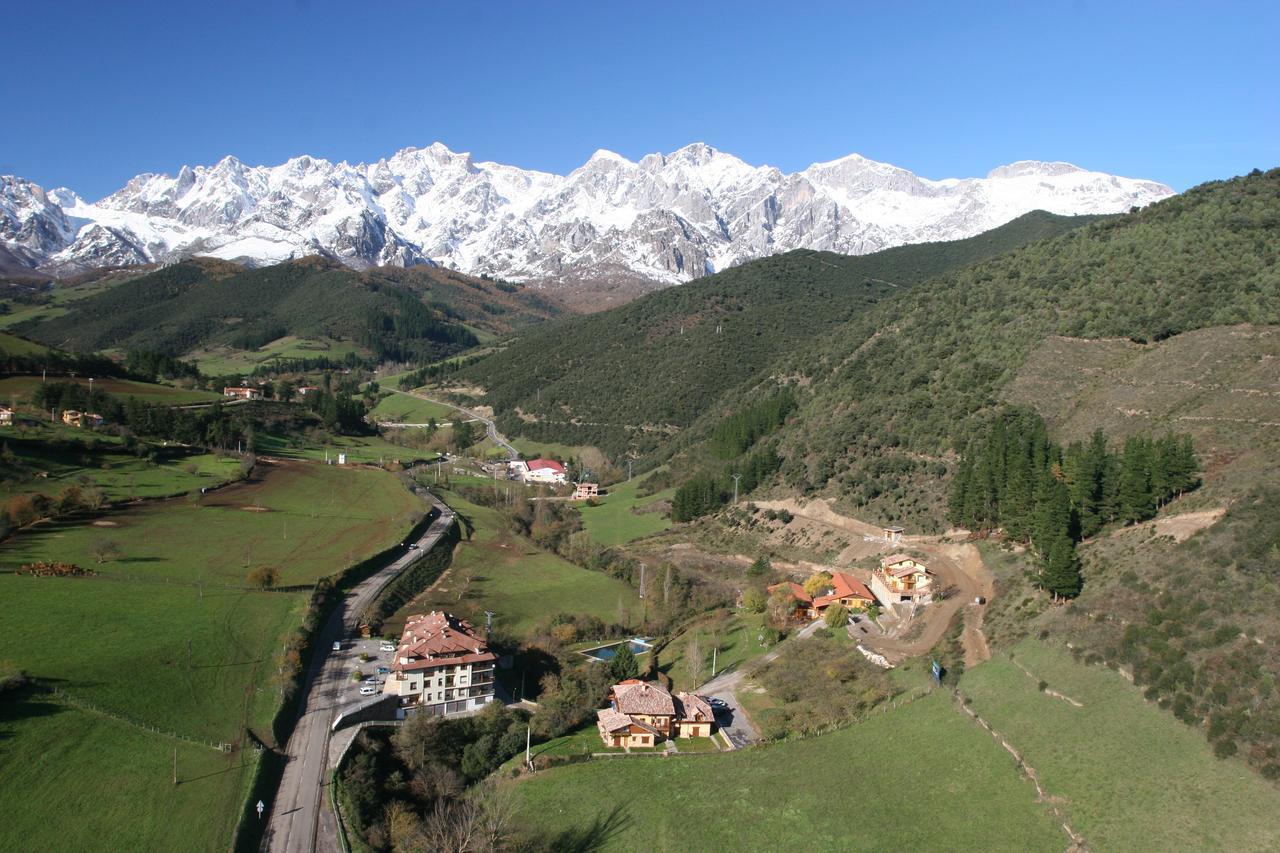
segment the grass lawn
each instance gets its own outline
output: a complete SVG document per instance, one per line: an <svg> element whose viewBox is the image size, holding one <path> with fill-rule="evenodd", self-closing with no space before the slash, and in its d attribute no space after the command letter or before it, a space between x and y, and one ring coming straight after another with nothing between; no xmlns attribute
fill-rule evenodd
<svg viewBox="0 0 1280 853"><path fill-rule="evenodd" d="M0 333L0 350L7 354L23 356L32 355L42 355L49 352L48 347L8 333Z"/></svg>
<svg viewBox="0 0 1280 853"><path fill-rule="evenodd" d="M457 413L451 408L402 393L393 393L381 399L371 412L372 417L378 421L389 421L405 423L417 423L426 424L433 418L439 423L449 423Z"/></svg>
<svg viewBox="0 0 1280 853"><path fill-rule="evenodd" d="M1142 698L1140 691L1111 670L1077 664L1066 651L1028 640L1014 648L1015 659L1035 675L1031 678L1009 660L998 657L965 673L960 686L972 699L972 707L1015 745L1039 774L1045 789L1060 799L1072 823L1093 850L1280 849L1280 792L1236 759L1217 760L1203 735ZM1038 690L1041 678L1053 689L1084 704L1080 709Z"/></svg>
<svg viewBox="0 0 1280 853"><path fill-rule="evenodd" d="M116 526L52 524L18 535L0 547L0 570L35 559L66 560L101 571L99 578L45 578L0 574L0 599L6 606L0 625L0 651L17 666L111 712L194 737L240 744L247 726L264 738L279 701L276 654L304 611L307 594L246 591L216 586L216 582L243 583L246 554L251 564L279 566L284 583L308 583L398 542L422 506L393 476L375 471L293 463L267 467L260 481L234 485L193 502L183 498L116 511L100 519ZM80 710L49 711L38 697L0 710L0 836L0 849L226 849L247 781L242 754L179 746L180 776L190 781L174 790L170 779L173 740ZM124 557L98 566L86 551L93 538L109 538L121 547ZM74 828L49 819L75 808ZM50 790L35 811L24 807L41 790ZM5 843L9 831L28 833L19 843ZM31 810L15 823L8 816Z"/></svg>
<svg viewBox="0 0 1280 853"><path fill-rule="evenodd" d="M670 677L677 689L690 690L711 678L712 650L716 647L715 660L717 674L739 666L764 654L770 648L761 646L757 637L765 621L765 615L738 611L722 610L707 616L690 625L678 636L669 642L659 655L662 671ZM689 654L690 646L695 637L700 645L702 654L701 676L693 683Z"/></svg>
<svg viewBox="0 0 1280 853"><path fill-rule="evenodd" d="M714 755L687 758L602 760L547 770L514 785L522 821L545 833L565 849L594 828L601 840L600 850L672 850L687 847L693 837L700 848L716 850L920 850L1062 851L1069 840L1037 801L1033 785L1020 778L1007 755L989 735L953 709L948 695L939 693L830 735ZM697 792L673 797L672 791Z"/></svg>
<svg viewBox="0 0 1280 853"><path fill-rule="evenodd" d="M0 703L0 790L0 850L225 850L240 810L250 770L242 753L227 755L149 734L113 720L55 703L38 701L31 703ZM178 756L179 786L172 785L174 747Z"/></svg>
<svg viewBox="0 0 1280 853"><path fill-rule="evenodd" d="M538 549L527 540L507 531L497 511L470 503L454 492L446 492L443 499L475 528L470 540L462 540L455 549L451 567L435 588L417 598L388 620L386 630L398 633L407 614L445 608L478 624L484 621L484 610L496 612L495 623L518 636L527 636L539 621L558 612L595 615L606 622L618 622L619 603L633 619L640 613L636 591L623 581L578 567L553 554Z"/></svg>
<svg viewBox="0 0 1280 853"><path fill-rule="evenodd" d="M286 336L255 350L246 351L223 347L191 353L188 358L196 362L201 372L207 375L223 375L252 372L256 367L278 358L314 358L325 357L339 362L351 353L367 357L368 352L353 343L331 339L311 339Z"/></svg>
<svg viewBox="0 0 1280 853"><path fill-rule="evenodd" d="M638 497L636 493L641 481L636 479L609 487L607 496L602 498L598 507L579 505L584 527L592 538L602 545L613 546L625 544L641 537L667 529L672 523L668 515L662 512L644 512L638 513L634 511L668 499L674 494L674 488L645 497Z"/></svg>
<svg viewBox="0 0 1280 853"><path fill-rule="evenodd" d="M179 388L174 386L107 377L94 379L92 388L122 397L132 396L149 403L182 404L205 402L221 399L221 395L214 392ZM13 376L0 379L0 400L7 402L13 400L26 400L42 381L40 376ZM87 377L50 376L47 381L66 382L73 381L87 388L90 382Z"/></svg>
<svg viewBox="0 0 1280 853"><path fill-rule="evenodd" d="M709 737L693 737L689 738L676 738L675 743L678 751L685 753L717 752L721 750L716 743L717 738Z"/></svg>

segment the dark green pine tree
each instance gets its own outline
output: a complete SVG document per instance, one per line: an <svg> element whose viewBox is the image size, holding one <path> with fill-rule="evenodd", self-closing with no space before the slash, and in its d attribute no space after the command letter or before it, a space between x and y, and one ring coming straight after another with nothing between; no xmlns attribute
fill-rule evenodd
<svg viewBox="0 0 1280 853"><path fill-rule="evenodd" d="M1005 466L1006 478L1003 497L1000 504L1000 524L1006 536L1014 540L1025 542L1030 537L1033 519L1035 473L1032 466L1032 458L1035 450L1026 440L1011 444Z"/></svg>
<svg viewBox="0 0 1280 853"><path fill-rule="evenodd" d="M1053 543L1060 539L1071 542L1076 538L1077 532L1075 518L1066 484L1056 478L1051 470L1047 469L1041 472L1035 495L1035 512L1031 531L1032 543L1038 553L1043 557L1047 556L1048 550Z"/></svg>
<svg viewBox="0 0 1280 853"><path fill-rule="evenodd" d="M610 673L614 680L619 682L624 680L639 677L639 665L628 641L618 644L616 653L609 663Z"/></svg>
<svg viewBox="0 0 1280 853"><path fill-rule="evenodd" d="M1083 582L1079 559L1073 543L1064 537L1057 537L1049 544L1044 555L1044 566L1041 576L1041 585L1056 598L1074 598L1081 592Z"/></svg>
<svg viewBox="0 0 1280 853"><path fill-rule="evenodd" d="M949 496L947 517L951 523L961 527L970 528L974 526L974 520L971 514L972 510L970 493L973 486L973 465L970 454L966 453L962 458L952 479Z"/></svg>
<svg viewBox="0 0 1280 853"><path fill-rule="evenodd" d="M1154 514L1155 504L1151 486L1150 443L1140 437L1134 436L1126 440L1120 463L1120 477L1118 498L1120 518L1126 522L1134 522L1149 518Z"/></svg>

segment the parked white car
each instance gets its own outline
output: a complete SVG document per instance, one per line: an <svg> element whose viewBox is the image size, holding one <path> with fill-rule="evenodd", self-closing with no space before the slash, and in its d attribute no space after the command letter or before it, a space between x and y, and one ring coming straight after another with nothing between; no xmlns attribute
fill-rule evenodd
<svg viewBox="0 0 1280 853"><path fill-rule="evenodd" d="M375 685L366 683L361 686L358 693L362 696L369 696L374 695L378 692Z"/></svg>
<svg viewBox="0 0 1280 853"><path fill-rule="evenodd" d="M389 642L382 642L379 648L381 652L394 652L396 649L396 644Z"/></svg>

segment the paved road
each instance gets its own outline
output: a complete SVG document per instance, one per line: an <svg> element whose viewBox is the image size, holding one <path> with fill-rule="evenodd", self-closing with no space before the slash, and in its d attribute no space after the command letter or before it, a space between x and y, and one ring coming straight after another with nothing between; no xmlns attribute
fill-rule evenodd
<svg viewBox="0 0 1280 853"><path fill-rule="evenodd" d="M519 452L498 432L492 419L488 418L477 412L439 399L429 397L418 392L399 391L395 393L400 393L456 410L467 418L485 423L487 436L497 445L506 451L511 461L519 460L520 456Z"/></svg>
<svg viewBox="0 0 1280 853"><path fill-rule="evenodd" d="M287 762L281 783L270 809L268 828L264 836L263 849L276 853L308 853L338 849L335 824L322 793L327 780L326 766L331 722L337 709L351 697L344 695L346 675L343 656L332 654L333 642L356 634L362 611L371 604L392 580L431 549L454 522L453 511L422 490L419 495L431 501L437 516L417 543L420 548L411 550L349 591L340 605L335 608L316 638L316 645L303 690L305 709L286 746Z"/></svg>
<svg viewBox="0 0 1280 853"><path fill-rule="evenodd" d="M716 710L717 724L725 734L733 748L739 748L760 739L758 730L740 707L735 692L744 678L744 672L736 668L719 675L702 685L696 692L707 697L721 699L726 706ZM762 663L767 663L777 658L786 644L811 635L824 624L820 619L809 624L758 659Z"/></svg>

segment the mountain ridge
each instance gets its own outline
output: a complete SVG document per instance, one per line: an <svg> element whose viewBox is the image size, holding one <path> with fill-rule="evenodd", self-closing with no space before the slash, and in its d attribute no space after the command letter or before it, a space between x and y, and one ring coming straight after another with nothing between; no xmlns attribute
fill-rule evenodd
<svg viewBox="0 0 1280 853"><path fill-rule="evenodd" d="M630 277L662 285L681 283L749 260L798 248L864 254L892 246L972 237L1037 208L1064 215L1118 213L1175 194L1164 184L1091 172L1067 163L1024 160L994 168L983 178L924 179L903 168L852 154L789 174L768 165L754 166L701 142L634 161L603 148L565 176L473 159L438 142L424 148L404 148L371 164L335 163L303 154L276 166L248 166L231 155L210 166L183 166L176 175L142 173L105 198L91 204L67 188L46 189L15 176L0 176L0 246L32 268L57 275L99 266L170 261L197 254L260 264L314 254L330 256L352 267L438 265L532 283L611 282Z"/></svg>

